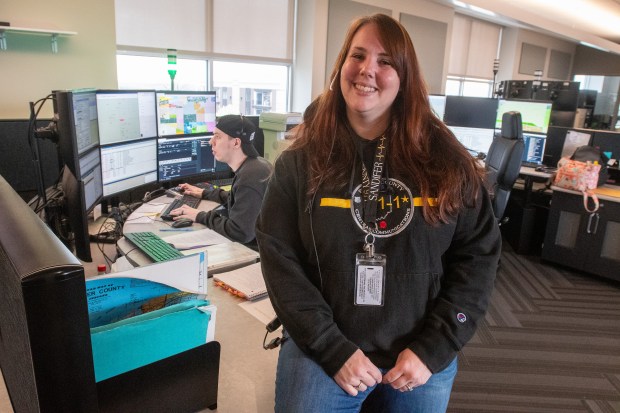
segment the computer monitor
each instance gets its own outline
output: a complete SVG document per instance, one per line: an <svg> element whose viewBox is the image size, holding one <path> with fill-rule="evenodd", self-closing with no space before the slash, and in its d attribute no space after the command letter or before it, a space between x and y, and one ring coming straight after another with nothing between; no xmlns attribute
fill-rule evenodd
<svg viewBox="0 0 620 413"><path fill-rule="evenodd" d="M83 261L92 262L92 257L90 249L90 243L88 227L88 221L87 198L86 191L93 191L92 186L95 180L83 181L74 176L70 169L64 168L62 178L62 184L64 203L64 212L67 216L70 228L71 238L75 255ZM87 187L87 182L91 187Z"/></svg>
<svg viewBox="0 0 620 413"><path fill-rule="evenodd" d="M592 146L599 147L602 152L610 159L620 160L620 133L616 132L604 131L595 131L592 140Z"/></svg>
<svg viewBox="0 0 620 413"><path fill-rule="evenodd" d="M487 154L493 140L495 130L490 128L475 128L471 127L449 126L449 128L454 134L458 141L474 156L476 156L481 153Z"/></svg>
<svg viewBox="0 0 620 413"><path fill-rule="evenodd" d="M55 91L58 120L59 148L62 159L66 166L77 176L79 175L79 157L88 151L99 146L99 135L97 113L96 93L94 89L78 89L69 91Z"/></svg>
<svg viewBox="0 0 620 413"><path fill-rule="evenodd" d="M197 137L166 139L158 139L158 178L160 182L176 180L183 180L200 175L209 175L213 176L219 173L225 173L230 171L229 165L215 160L210 144L211 136L199 136Z"/></svg>
<svg viewBox="0 0 620 413"><path fill-rule="evenodd" d="M523 132L546 134L549 128L552 106L552 102L545 102L526 100L500 100L497 112L497 116L495 126L497 129L501 129L502 123L502 117L504 113L511 111L516 111L521 113L522 121L522 126Z"/></svg>
<svg viewBox="0 0 620 413"><path fill-rule="evenodd" d="M523 134L524 145L524 149L522 158L522 162L530 164L542 165L544 160L544 156L546 143L547 139L546 135Z"/></svg>
<svg viewBox="0 0 620 413"><path fill-rule="evenodd" d="M157 138L133 141L109 145L101 146L101 158L103 177L103 195L107 197L135 189L141 186L157 181L158 177L157 150Z"/></svg>
<svg viewBox="0 0 620 413"><path fill-rule="evenodd" d="M194 92L184 91L158 91L156 94L156 107L158 136L162 138L183 137L201 135L212 135L214 131L216 122L216 95L215 91L198 91Z"/></svg>
<svg viewBox="0 0 620 413"><path fill-rule="evenodd" d="M144 90L98 90L96 96L100 144L105 145L157 137L156 95L154 90L150 91Z"/></svg>
<svg viewBox="0 0 620 413"><path fill-rule="evenodd" d="M497 114L498 99L466 96L456 96L448 95L446 99L444 118L443 119L446 125L450 126L474 128L485 129L493 129L495 126L495 122Z"/></svg>
<svg viewBox="0 0 620 413"><path fill-rule="evenodd" d="M80 172L79 179L82 183L84 188L84 196L83 203L85 212L89 213L101 199L103 195L103 187L102 168L100 152L99 148L96 148L83 155L79 158L79 166Z"/></svg>
<svg viewBox="0 0 620 413"><path fill-rule="evenodd" d="M446 104L446 96L442 95L429 95L429 101L431 108L440 120L444 119L445 108Z"/></svg>

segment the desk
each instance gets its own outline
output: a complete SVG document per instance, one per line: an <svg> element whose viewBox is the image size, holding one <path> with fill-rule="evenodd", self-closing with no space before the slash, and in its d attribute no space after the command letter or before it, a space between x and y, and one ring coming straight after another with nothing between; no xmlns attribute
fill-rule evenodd
<svg viewBox="0 0 620 413"><path fill-rule="evenodd" d="M274 404L276 367L279 350L264 350L262 346L266 326L238 305L246 300L235 296L216 286L212 278L207 281L208 298L217 308L217 316L215 338L221 345L218 397L218 408L214 411L254 413L273 412ZM124 230L128 232L145 231L157 231L161 228L168 228L167 223L156 221L148 224L126 224ZM217 204L203 200L199 209L206 210L213 208ZM95 262L99 261L101 254L92 243L91 248ZM172 199L164 196L151 202L169 203ZM242 245L236 244L255 255L252 262L256 261L257 253ZM177 232L161 232L162 237L173 236ZM89 276L96 274L96 265L94 272L89 272ZM193 226L203 227L200 223ZM119 239L119 245L124 243ZM212 412L210 409L203 412Z"/></svg>
<svg viewBox="0 0 620 413"><path fill-rule="evenodd" d="M593 191L599 193L600 206L598 212L588 213L583 206L583 195L579 192L552 186L553 194L551 206L542 253L542 258L555 263L616 280L620 280L620 188L609 185L605 185Z"/></svg>
<svg viewBox="0 0 620 413"><path fill-rule="evenodd" d="M544 234L540 229L546 226L548 204L550 197L550 190L546 189L548 181L553 175L552 173L538 171L530 167L520 167L520 178L514 185L504 214L508 219L500 228L505 239L518 254L539 254L542 246Z"/></svg>
<svg viewBox="0 0 620 413"><path fill-rule="evenodd" d="M208 272L209 276L221 272L247 265L258 261L259 256L257 252L238 243L230 242L231 243L213 245L206 248L207 254ZM173 231L160 231L164 229L170 229L170 223L162 221L158 216L151 216L147 223L137 223L135 218L143 215L159 205L169 204L174 199L166 196L161 196L140 207L129 216L123 228L123 232L127 233L147 231L152 232L164 239L171 236L185 233ZM127 257L133 266L150 265L152 262L145 254L135 248L133 244L123 238L117 242L118 253L125 254L131 252ZM202 200L198 209L204 211L212 210L219 205L214 201ZM195 222L190 228L195 230L206 229L204 225Z"/></svg>
<svg viewBox="0 0 620 413"><path fill-rule="evenodd" d="M529 206L531 202L531 195L533 188L535 182L543 183L547 184L552 177L554 176L554 172L536 171L536 168L521 166L519 174L524 180L524 190L526 198L525 201L525 205Z"/></svg>

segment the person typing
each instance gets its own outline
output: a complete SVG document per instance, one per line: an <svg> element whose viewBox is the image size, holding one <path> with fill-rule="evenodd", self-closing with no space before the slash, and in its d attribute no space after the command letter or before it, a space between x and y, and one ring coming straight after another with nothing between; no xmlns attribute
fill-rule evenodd
<svg viewBox="0 0 620 413"><path fill-rule="evenodd" d="M202 188L186 183L179 185L184 194L220 203L223 206L207 212L186 206L183 206L172 211L173 219L188 218L202 224L234 241L242 243L251 248L256 249L255 232L255 226L267 185L273 169L270 163L260 156L253 144L255 133L254 125L241 115L225 115L218 120L211 143L214 156L218 161L227 163L234 172L234 176L230 191L214 187Z"/></svg>

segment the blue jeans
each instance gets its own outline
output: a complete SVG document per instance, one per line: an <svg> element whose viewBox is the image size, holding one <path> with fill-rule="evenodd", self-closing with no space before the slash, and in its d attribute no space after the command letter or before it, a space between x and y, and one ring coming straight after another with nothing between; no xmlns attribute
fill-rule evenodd
<svg viewBox="0 0 620 413"><path fill-rule="evenodd" d="M320 366L298 348L290 338L282 344L279 355L277 370L275 408L275 413L295 413L366 412L399 412L444 413L447 408L452 386L457 370L457 358L453 360L447 368L431 376L427 383L409 392L401 392L388 385L378 384L355 396L351 396L339 387L332 377L328 376ZM383 375L389 369L381 369Z"/></svg>

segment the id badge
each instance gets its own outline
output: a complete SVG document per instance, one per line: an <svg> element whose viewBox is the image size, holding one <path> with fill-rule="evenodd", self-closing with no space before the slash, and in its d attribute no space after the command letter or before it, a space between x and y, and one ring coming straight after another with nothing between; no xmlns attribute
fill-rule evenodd
<svg viewBox="0 0 620 413"><path fill-rule="evenodd" d="M368 306L383 306L384 302L384 294L386 267L386 255L374 253L371 257L366 253L356 253L355 280L355 295L354 304Z"/></svg>

